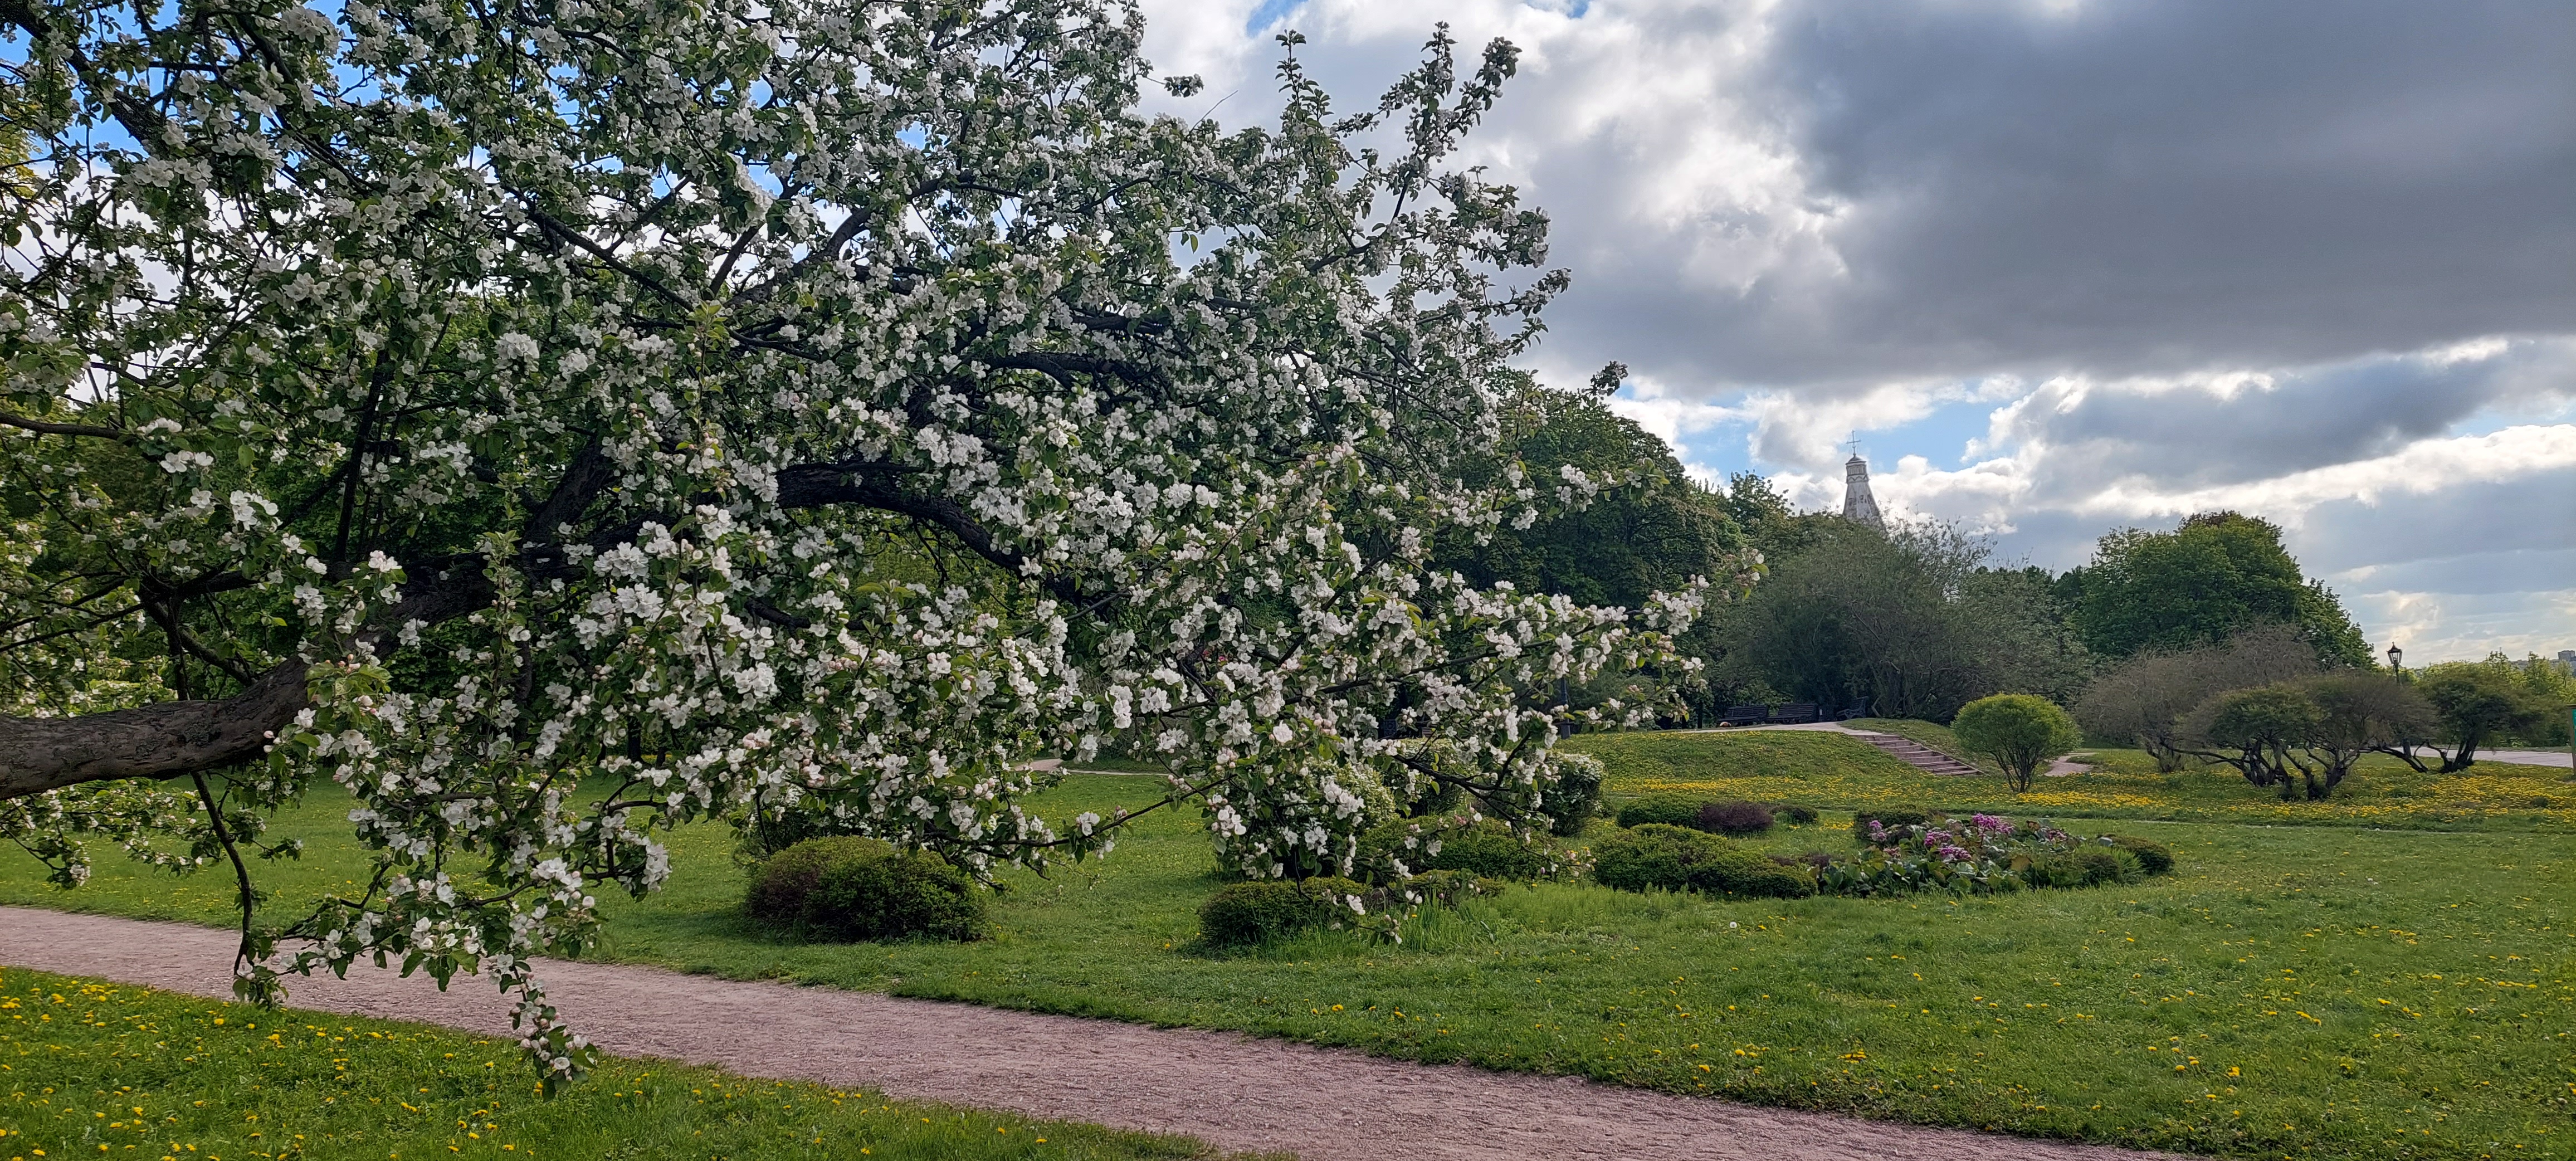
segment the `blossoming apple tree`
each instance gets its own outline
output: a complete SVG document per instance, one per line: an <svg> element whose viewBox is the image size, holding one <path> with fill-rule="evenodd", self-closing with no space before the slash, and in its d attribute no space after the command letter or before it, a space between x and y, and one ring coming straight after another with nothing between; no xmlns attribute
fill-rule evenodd
<svg viewBox="0 0 2576 1161"><path fill-rule="evenodd" d="M1543 271L1546 219L1448 159L1514 68L1506 43L1462 64L1444 33L1374 108L1339 116L1290 55L1277 125L1239 130L1141 113L1140 18L1109 0L701 0L352 0L338 7L0 0L16 146L0 212L0 451L8 528L0 569L0 828L77 882L88 837L176 868L225 863L240 880L245 995L279 995L278 973L387 957L439 977L481 969L518 994L526 1048L555 1076L577 1070L588 1051L544 1002L529 956L582 943L600 889L650 892L668 871L656 833L691 820L788 810L945 852L979 871L1107 851L1123 818L1044 821L1023 808L1037 756L1114 750L1170 770L1169 802L1204 809L1221 860L1257 877L1345 870L1366 825L1447 782L1509 818L1544 806L1556 725L1539 690L1660 655L1703 589L1621 611L1469 583L1425 561L1620 483L1574 471L1533 479L1497 454L1501 407L1562 273ZM263 817L301 795L345 796L374 878L290 921L254 909Z"/></svg>

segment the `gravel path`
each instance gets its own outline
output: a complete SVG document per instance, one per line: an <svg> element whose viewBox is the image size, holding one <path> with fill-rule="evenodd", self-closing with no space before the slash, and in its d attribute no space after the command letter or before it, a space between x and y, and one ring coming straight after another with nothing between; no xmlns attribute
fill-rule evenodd
<svg viewBox="0 0 2576 1161"><path fill-rule="evenodd" d="M1292 1151L1311 1161L1400 1158L1436 1161L1537 1158L1848 1159L1944 1155L1994 1161L2135 1161L2153 1154L1732 1104L1556 1078L1410 1063L1279 1041L760 982L735 982L644 967L556 962L545 969L550 995L567 1018L610 1052L717 1066L745 1075L879 1089L891 1095L1194 1136L1231 1150ZM228 998L232 936L202 927L0 907L0 963ZM507 1034L507 1003L478 979L460 979L452 991L361 965L345 979L294 980L294 1006Z"/></svg>
<svg viewBox="0 0 2576 1161"><path fill-rule="evenodd" d="M2493 762L2518 765L2551 766L2576 772L2576 759L2571 759L2570 754L2547 751L2505 749L2507 750L2481 750L2475 756L2478 762Z"/></svg>

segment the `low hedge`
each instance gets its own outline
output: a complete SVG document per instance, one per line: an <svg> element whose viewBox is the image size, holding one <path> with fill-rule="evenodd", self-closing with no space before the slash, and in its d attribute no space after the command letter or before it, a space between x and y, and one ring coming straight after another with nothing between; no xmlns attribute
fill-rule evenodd
<svg viewBox="0 0 2576 1161"><path fill-rule="evenodd" d="M1334 926L1356 916L1345 899L1368 894L1369 888L1350 879L1322 877L1298 882L1283 880L1260 880L1230 884L1216 891L1203 904L1199 912L1201 940L1217 948L1250 946L1311 929Z"/></svg>
<svg viewBox="0 0 2576 1161"><path fill-rule="evenodd" d="M1586 754L1559 752L1552 756L1558 779L1554 792L1547 796L1540 810L1550 821L1550 831L1561 838L1578 835L1599 811L1606 768L1598 759Z"/></svg>
<svg viewBox="0 0 2576 1161"><path fill-rule="evenodd" d="M1621 827L1656 824L1682 826L1721 834L1751 834L1765 831L1780 818L1803 825L1817 821L1818 813L1810 807L1784 803L1759 803L1736 800L1711 800L1671 794L1658 794L1635 799L1623 804L1615 817Z"/></svg>
<svg viewBox="0 0 2576 1161"><path fill-rule="evenodd" d="M917 936L950 940L980 939L988 929L985 894L967 874L932 851L899 849L878 839L842 836L804 840L764 859L753 872L743 907L753 920L809 938L831 940L878 940Z"/></svg>
<svg viewBox="0 0 2576 1161"><path fill-rule="evenodd" d="M1609 837L1594 847L1594 879L1606 886L1625 890L1666 889L1745 897L1799 897L1815 893L1813 872L1804 863L1783 863L1695 829L1659 823L1643 823Z"/></svg>
<svg viewBox="0 0 2576 1161"><path fill-rule="evenodd" d="M1470 877L1525 882L1555 875L1563 865L1560 855L1544 841L1529 841L1499 820L1455 817L1439 819L1402 819L1379 825L1362 836L1355 874L1369 884L1384 886L1430 871L1455 871Z"/></svg>
<svg viewBox="0 0 2576 1161"><path fill-rule="evenodd" d="M1476 877L1525 882L1553 874L1559 863L1554 851L1542 842L1527 841L1506 824L1488 819L1443 833L1439 851L1425 860L1423 870L1461 872Z"/></svg>
<svg viewBox="0 0 2576 1161"><path fill-rule="evenodd" d="M2171 872L2176 861L2170 849L2155 841L2133 836L2111 836L2114 845L2129 852L2136 857L2145 875L2160 876Z"/></svg>
<svg viewBox="0 0 2576 1161"><path fill-rule="evenodd" d="M1625 828L1647 825L1697 826L1702 800L1676 795L1665 794L1642 797L1623 803L1614 818L1618 826Z"/></svg>
<svg viewBox="0 0 2576 1161"><path fill-rule="evenodd" d="M2135 883L2146 877L2142 859L2130 850L2117 845L2086 845L2061 854L2044 855L2034 859L2021 875L2032 886L2068 888Z"/></svg>
<svg viewBox="0 0 2576 1161"><path fill-rule="evenodd" d="M1751 835L1768 831L1774 823L1774 815L1771 809L1761 804L1743 801L1709 802L1701 806L1696 822L1698 830L1727 835Z"/></svg>

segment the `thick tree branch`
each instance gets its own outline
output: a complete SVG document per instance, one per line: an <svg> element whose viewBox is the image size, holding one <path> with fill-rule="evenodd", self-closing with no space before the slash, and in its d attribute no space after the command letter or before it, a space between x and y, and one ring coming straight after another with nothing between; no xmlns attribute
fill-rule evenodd
<svg viewBox="0 0 2576 1161"><path fill-rule="evenodd" d="M171 778L222 767L260 756L276 731L289 725L306 703L306 663L293 659L269 669L240 694L228 699L172 701L131 709L56 718L0 717L0 801L93 781L123 778Z"/></svg>
<svg viewBox="0 0 2576 1161"><path fill-rule="evenodd" d="M1070 577L1046 573L1022 554L998 543L990 532L959 504L947 497L909 493L883 474L871 474L867 466L818 464L793 466L777 473L779 505L791 509L850 504L907 516L947 531L968 549L1014 576L1035 579L1061 600L1078 603L1085 599L1081 588Z"/></svg>
<svg viewBox="0 0 2576 1161"><path fill-rule="evenodd" d="M0 413L0 425L11 426L38 433L126 441L132 439L131 434L121 429L94 425L61 423L39 420L7 413Z"/></svg>

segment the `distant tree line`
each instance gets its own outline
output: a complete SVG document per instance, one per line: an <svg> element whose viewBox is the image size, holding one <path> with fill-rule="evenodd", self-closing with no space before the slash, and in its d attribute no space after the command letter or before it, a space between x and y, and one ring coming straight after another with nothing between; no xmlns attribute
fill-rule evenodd
<svg viewBox="0 0 2576 1161"><path fill-rule="evenodd" d="M1588 478L1627 480L1582 510L1497 536L1451 562L1471 578L1635 608L1650 592L1726 575L1756 551L1764 574L1747 599L1717 606L1684 641L1698 668L1689 674L1606 673L1586 686L1532 693L1584 705L1634 697L1648 679L1681 676L1689 718L1705 720L1735 703L1868 703L1872 715L1949 721L1968 702L1997 693L2035 694L2072 709L2092 742L2143 747L2166 769L2220 763L2290 797L2325 797L2365 753L2387 753L2427 770L2456 771L2505 740L2563 745L2576 684L2552 666L2505 660L2431 665L2402 677L2378 666L2369 644L2332 589L2304 575L2273 522L2228 510L2194 515L2169 532L2119 528L2101 537L2089 562L2062 573L1995 559L1988 541L1947 526L1915 523L1880 532L1823 512L1799 512L1770 480L1748 472L1715 487L1693 481L1661 440L1611 410L1600 396L1531 389L1508 444L1533 476L1552 479L1570 465Z"/></svg>

